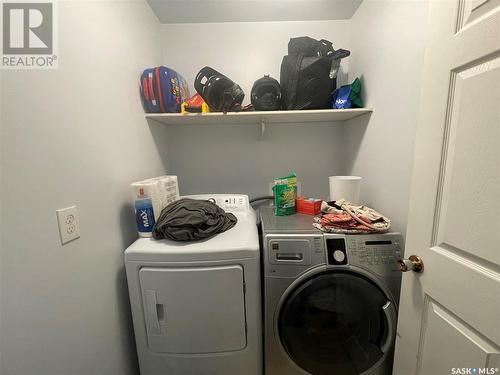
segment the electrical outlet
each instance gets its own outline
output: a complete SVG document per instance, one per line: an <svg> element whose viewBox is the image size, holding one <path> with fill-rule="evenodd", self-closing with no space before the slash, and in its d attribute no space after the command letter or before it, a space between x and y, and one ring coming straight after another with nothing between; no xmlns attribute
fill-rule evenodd
<svg viewBox="0 0 500 375"><path fill-rule="evenodd" d="M56 212L58 223L61 242L63 245L67 243L80 237L79 231L77 211L77 206L72 206L62 209L56 210Z"/></svg>

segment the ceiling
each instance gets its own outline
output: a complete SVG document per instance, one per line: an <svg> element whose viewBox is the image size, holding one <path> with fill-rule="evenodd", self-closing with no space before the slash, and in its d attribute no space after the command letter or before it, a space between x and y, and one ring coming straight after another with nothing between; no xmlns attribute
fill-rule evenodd
<svg viewBox="0 0 500 375"><path fill-rule="evenodd" d="M363 0L147 0L161 23L207 23L230 22L256 22L279 21L337 20L350 19Z"/></svg>

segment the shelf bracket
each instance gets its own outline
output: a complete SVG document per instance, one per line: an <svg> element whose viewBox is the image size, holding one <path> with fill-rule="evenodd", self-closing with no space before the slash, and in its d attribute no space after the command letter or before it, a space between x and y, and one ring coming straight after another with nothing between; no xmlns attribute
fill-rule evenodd
<svg viewBox="0 0 500 375"><path fill-rule="evenodd" d="M261 123L260 121L261 129L260 135L259 139L262 140L263 140L265 135L266 129L266 127L265 118L261 118Z"/></svg>

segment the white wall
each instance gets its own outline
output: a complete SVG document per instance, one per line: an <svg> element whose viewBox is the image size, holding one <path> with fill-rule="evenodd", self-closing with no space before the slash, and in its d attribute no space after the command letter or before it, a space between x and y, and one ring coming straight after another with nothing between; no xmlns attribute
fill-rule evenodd
<svg viewBox="0 0 500 375"><path fill-rule="evenodd" d="M346 129L346 150L347 170L349 174L363 176L361 199L393 218L393 229L405 232L408 209L417 114L419 100L428 4L424 1L365 0L358 9L351 21L352 32L351 45L352 53L349 65L349 80L352 81L357 75L362 77L365 106L375 108L369 123L354 121Z"/></svg>
<svg viewBox="0 0 500 375"><path fill-rule="evenodd" d="M161 128L150 130L145 122L138 94L138 77L143 68L161 63L160 25L147 4L142 1L59 2L59 69L52 71L3 71L1 90L1 158L2 162L1 215L3 234L1 238L1 309L0 346L2 375L137 374L137 366L123 265L122 251L134 238L135 225L129 201L128 184L133 180L163 173L166 168L164 156L158 150L165 150ZM82 238L64 246L60 244L54 210L74 204L78 205Z"/></svg>
<svg viewBox="0 0 500 375"><path fill-rule="evenodd" d="M343 136L343 125L320 125L302 124L294 126L270 125L264 141L258 140L259 130L258 125L242 126L173 127L169 129L169 147L168 158L172 173L178 174L182 193L226 192L239 192L255 196L268 194L268 183L274 178L296 171L302 183L302 193L311 196L326 197L328 190L328 175L345 173L340 150ZM350 30L350 20L333 21L225 23L163 25L164 64L177 70L188 80L194 93L193 82L196 75L203 66L208 65L226 75L240 85L246 94L244 103L249 103L251 88L255 80L267 73L278 80L282 58L287 52L289 38L307 35L319 39L328 39L334 43L334 48L349 48ZM344 60L339 78L339 84L345 83L349 58ZM150 122L151 127L161 126Z"/></svg>

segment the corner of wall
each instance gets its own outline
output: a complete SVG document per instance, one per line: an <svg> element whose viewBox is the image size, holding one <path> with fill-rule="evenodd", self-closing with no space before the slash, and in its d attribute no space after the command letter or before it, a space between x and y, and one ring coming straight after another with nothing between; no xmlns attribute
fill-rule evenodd
<svg viewBox="0 0 500 375"><path fill-rule="evenodd" d="M395 230L405 233L409 201L415 132L418 109L421 76L425 43L425 27L427 23L427 1L403 2L396 2L389 0L374 1L366 0L359 6L351 21L351 51L349 79L353 80L357 75L362 77L365 107L373 107L374 111L366 125L354 121L347 127L344 153L348 156L348 173L363 177L362 200L390 216L393 220Z"/></svg>

